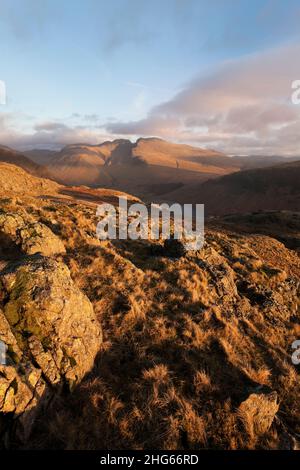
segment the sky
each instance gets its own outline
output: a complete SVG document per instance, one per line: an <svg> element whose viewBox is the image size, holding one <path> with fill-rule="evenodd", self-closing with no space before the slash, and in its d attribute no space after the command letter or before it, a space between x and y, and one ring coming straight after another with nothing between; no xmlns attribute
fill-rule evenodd
<svg viewBox="0 0 300 470"><path fill-rule="evenodd" d="M6 84L6 104L0 104L0 144L23 150L31 148L59 148L70 143L85 142L93 144L117 138L160 137L168 140L217 149L230 154L265 154L300 155L300 106L291 103L292 82L300 78L300 0L123 0L0 0L0 80Z"/></svg>

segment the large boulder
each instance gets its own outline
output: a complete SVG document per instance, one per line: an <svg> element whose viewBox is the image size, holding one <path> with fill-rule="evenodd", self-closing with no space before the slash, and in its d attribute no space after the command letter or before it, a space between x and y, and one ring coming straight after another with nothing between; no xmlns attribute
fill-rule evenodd
<svg viewBox="0 0 300 470"><path fill-rule="evenodd" d="M0 416L5 417L7 413L13 414L22 424L24 438L29 435L35 412L39 406L47 401L48 397L62 389L74 387L92 367L102 340L101 329L95 317L92 305L88 299L73 283L68 269L63 263L37 255L24 258L19 262L11 264L2 272L0 288L1 309L0 314L0 339L7 347L7 364L0 366Z"/></svg>
<svg viewBox="0 0 300 470"><path fill-rule="evenodd" d="M36 223L28 224L24 227L20 229L19 234L21 249L23 252L30 255L31 254L41 253L45 256L51 256L57 254L65 253L65 248L63 242L45 225L38 222L34 222Z"/></svg>
<svg viewBox="0 0 300 470"><path fill-rule="evenodd" d="M55 371L68 382L78 381L92 365L101 341L101 334L99 326L95 318L93 308L89 300L75 285L65 264L46 257L37 256L33 258L28 258L8 268L3 272L2 281L5 301L3 307L4 315L12 329L20 349L30 351L33 356L42 369L47 378L50 371ZM49 380L53 384L55 380L50 373Z"/></svg>
<svg viewBox="0 0 300 470"><path fill-rule="evenodd" d="M30 255L38 253L42 254L45 256L50 256L61 253L65 253L65 248L63 242L45 225L39 222L32 221L26 216L16 213L4 213L0 213L0 232L2 244L13 244L24 253Z"/></svg>

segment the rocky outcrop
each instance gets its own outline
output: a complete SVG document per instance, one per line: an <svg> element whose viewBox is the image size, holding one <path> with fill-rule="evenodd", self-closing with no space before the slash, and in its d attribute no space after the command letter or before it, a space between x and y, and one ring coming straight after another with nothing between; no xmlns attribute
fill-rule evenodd
<svg viewBox="0 0 300 470"><path fill-rule="evenodd" d="M91 369L102 340L101 330L95 318L93 308L87 297L74 285L68 269L63 263L41 256L28 257L16 264L10 265L1 275L1 289L2 309L0 313L0 340L7 345L7 364L0 367L0 413L12 413L17 417L22 425L23 438L29 435L33 414L33 410L55 392L56 393L64 386L71 388L81 380L85 373Z"/></svg>
<svg viewBox="0 0 300 470"><path fill-rule="evenodd" d="M21 248L24 253L31 254L40 253L46 256L50 256L56 254L65 253L65 248L63 242L46 226L41 223L35 222L36 223L29 224L20 230L19 235L21 244Z"/></svg>
<svg viewBox="0 0 300 470"><path fill-rule="evenodd" d="M39 256L27 259L9 268L3 273L2 279L5 301L3 309L6 318L13 331L20 349L27 348L51 384L56 383L61 376L70 384L79 380L92 365L95 354L98 350L101 337L98 324L95 319L92 305L84 294L74 285L68 269L63 263L47 258Z"/></svg>
<svg viewBox="0 0 300 470"><path fill-rule="evenodd" d="M61 253L65 253L65 248L63 242L45 225L39 222L31 221L19 214L7 213L0 213L0 233L2 237L6 237L6 243L14 243L23 253L31 255L33 254L40 253L46 256L50 256Z"/></svg>
<svg viewBox="0 0 300 470"><path fill-rule="evenodd" d="M69 270L65 264L48 256L66 252L62 241L46 226L38 222L29 220L21 214L0 213L0 233L4 242L8 240L10 247L14 246L14 255L1 271L0 286L0 339L2 347L2 364L0 364L0 437L14 430L14 436L23 441L28 438L36 415L41 406L45 406L53 395L67 389L71 390L93 366L94 360L102 341L101 329L95 317L93 307L89 300L77 287L72 280ZM3 362L3 350L6 354Z"/></svg>
<svg viewBox="0 0 300 470"><path fill-rule="evenodd" d="M15 161L16 164L4 163L0 161L0 192L6 194L9 192L20 195L25 195L29 194L33 195L54 194L61 188L60 185L53 181L48 179L39 177L29 173L22 168L18 166L18 162ZM39 166L38 170L42 170L42 175L46 171ZM29 172L32 169L27 168ZM1 154L0 159L1 161Z"/></svg>
<svg viewBox="0 0 300 470"><path fill-rule="evenodd" d="M229 303L235 303L238 297L238 293L236 283L236 278L234 270L230 266L225 257L220 254L212 247L205 243L203 250L199 253L197 261L198 266L206 273L208 281L209 291L209 302L215 305Z"/></svg>

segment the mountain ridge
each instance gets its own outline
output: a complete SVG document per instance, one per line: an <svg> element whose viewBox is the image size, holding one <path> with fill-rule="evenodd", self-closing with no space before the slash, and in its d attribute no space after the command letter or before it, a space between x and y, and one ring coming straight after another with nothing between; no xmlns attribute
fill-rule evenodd
<svg viewBox="0 0 300 470"><path fill-rule="evenodd" d="M6 146L0 145L0 162L8 163L16 165L22 168L32 174L38 176L48 178L51 176L48 171L45 167L34 162L31 159L21 152L12 149Z"/></svg>
<svg viewBox="0 0 300 470"><path fill-rule="evenodd" d="M183 189L178 189L167 196L182 203L204 203L207 215L221 215L235 213L241 213L262 210L285 210L300 211L300 192L299 188L300 172L300 160L269 167L245 170L222 176L213 180L207 181L200 185L196 185L188 192Z"/></svg>

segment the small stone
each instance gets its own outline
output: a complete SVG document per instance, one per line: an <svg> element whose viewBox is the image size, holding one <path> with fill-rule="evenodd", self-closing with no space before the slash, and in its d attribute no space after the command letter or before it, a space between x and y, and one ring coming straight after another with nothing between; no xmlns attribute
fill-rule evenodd
<svg viewBox="0 0 300 470"><path fill-rule="evenodd" d="M240 404L239 409L239 414L242 416L248 416L253 422L254 431L257 435L261 435L267 432L270 428L277 412L279 408L279 405L277 401L277 392L272 392L268 394L257 394L253 393L244 401Z"/></svg>

